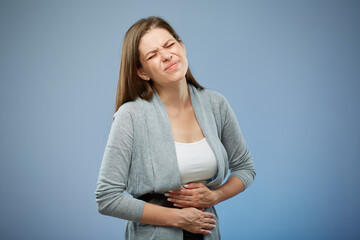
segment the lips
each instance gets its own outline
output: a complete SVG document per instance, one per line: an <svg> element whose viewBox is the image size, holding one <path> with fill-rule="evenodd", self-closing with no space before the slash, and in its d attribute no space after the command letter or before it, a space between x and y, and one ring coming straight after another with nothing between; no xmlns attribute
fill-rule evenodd
<svg viewBox="0 0 360 240"><path fill-rule="evenodd" d="M178 63L178 61L173 61L175 62L171 62L165 69L166 70L171 70L177 67Z"/></svg>

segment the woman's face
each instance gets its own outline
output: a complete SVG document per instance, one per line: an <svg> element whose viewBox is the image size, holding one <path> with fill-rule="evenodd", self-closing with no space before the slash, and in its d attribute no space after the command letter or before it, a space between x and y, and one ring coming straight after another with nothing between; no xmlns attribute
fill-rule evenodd
<svg viewBox="0 0 360 240"><path fill-rule="evenodd" d="M138 69L138 75L144 80L152 80L155 86L164 87L180 82L182 80L186 81L185 77L188 67L188 62L186 56L186 51L184 45L180 42L176 41L174 37L166 30L161 28L156 28L148 31L141 39L139 44L140 60L142 67Z"/></svg>

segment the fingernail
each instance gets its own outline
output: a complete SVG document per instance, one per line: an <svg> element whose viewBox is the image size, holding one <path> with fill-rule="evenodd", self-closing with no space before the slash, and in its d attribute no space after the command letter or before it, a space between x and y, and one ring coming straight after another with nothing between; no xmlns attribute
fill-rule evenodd
<svg viewBox="0 0 360 240"><path fill-rule="evenodd" d="M170 190L171 191L167 191L171 193L174 191Z"/></svg>
<svg viewBox="0 0 360 240"><path fill-rule="evenodd" d="M167 197L170 195L167 193L163 194Z"/></svg>
<svg viewBox="0 0 360 240"><path fill-rule="evenodd" d="M183 187L188 187L187 183L186 185L183 185Z"/></svg>
<svg viewBox="0 0 360 240"><path fill-rule="evenodd" d="M172 201L172 199L171 198L167 198L167 201Z"/></svg>
<svg viewBox="0 0 360 240"><path fill-rule="evenodd" d="M172 205L176 207L179 206L175 203Z"/></svg>

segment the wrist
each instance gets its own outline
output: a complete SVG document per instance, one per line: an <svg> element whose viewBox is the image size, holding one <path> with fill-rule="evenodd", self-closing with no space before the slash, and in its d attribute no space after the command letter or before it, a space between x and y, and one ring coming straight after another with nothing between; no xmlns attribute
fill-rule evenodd
<svg viewBox="0 0 360 240"><path fill-rule="evenodd" d="M180 227L181 211L181 209L170 208L169 211L169 213L172 217L168 219L172 219L170 220L168 225L171 226L176 227Z"/></svg>
<svg viewBox="0 0 360 240"><path fill-rule="evenodd" d="M219 203L221 202L221 189L217 188L219 189L216 189L212 191L213 193L213 199L212 206L214 206Z"/></svg>

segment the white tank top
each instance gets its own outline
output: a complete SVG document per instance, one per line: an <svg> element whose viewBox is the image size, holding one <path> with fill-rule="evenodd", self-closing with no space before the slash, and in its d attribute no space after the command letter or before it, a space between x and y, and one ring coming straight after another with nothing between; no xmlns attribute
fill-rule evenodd
<svg viewBox="0 0 360 240"><path fill-rule="evenodd" d="M217 164L215 156L208 143L205 138L199 141L191 143L183 143L175 142L177 158L181 181L182 185L186 184L190 182L202 182L206 183L207 180L213 178L217 171Z"/></svg>

